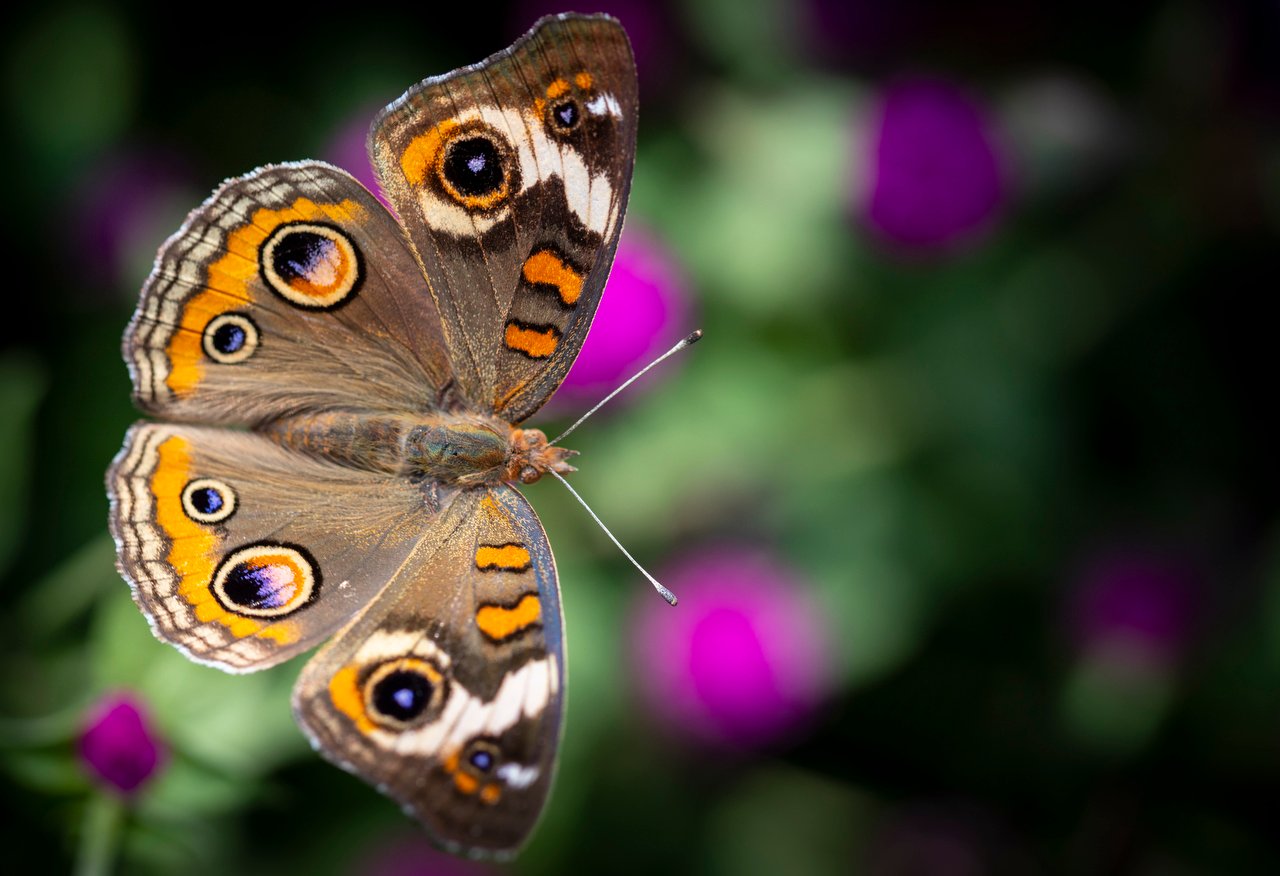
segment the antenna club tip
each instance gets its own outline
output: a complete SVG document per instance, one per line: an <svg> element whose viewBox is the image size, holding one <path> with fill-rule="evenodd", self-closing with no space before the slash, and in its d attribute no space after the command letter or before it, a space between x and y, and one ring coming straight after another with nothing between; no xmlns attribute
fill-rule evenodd
<svg viewBox="0 0 1280 876"><path fill-rule="evenodd" d="M685 338L685 344L693 344L702 338L704 333L702 329L697 329Z"/></svg>

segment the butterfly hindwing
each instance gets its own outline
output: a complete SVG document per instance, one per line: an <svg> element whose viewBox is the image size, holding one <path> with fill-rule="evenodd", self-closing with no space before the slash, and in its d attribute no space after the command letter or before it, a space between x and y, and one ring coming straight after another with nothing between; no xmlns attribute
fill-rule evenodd
<svg viewBox="0 0 1280 876"><path fill-rule="evenodd" d="M111 530L118 546L118 565L158 637L176 645L194 659L237 673L266 668L318 644L371 601L431 526L433 507L420 489L408 482L343 467L287 450L258 435L213 428L140 423L131 429L107 476Z"/></svg>
<svg viewBox="0 0 1280 876"><path fill-rule="evenodd" d="M544 532L529 504L511 487L497 486L460 493L443 515L437 530L445 536L420 545L381 598L306 665L294 691L294 714L322 753L388 793L427 826L433 837L447 848L503 855L519 847L534 825L549 790L559 738L564 685L562 623L554 561Z"/></svg>
<svg viewBox="0 0 1280 876"><path fill-rule="evenodd" d="M380 114L370 135L370 149L382 188L395 206L424 265L444 323L454 373L463 395L474 405L517 424L540 407L560 383L582 345L598 304L621 230L635 152L638 86L629 43L619 23L604 16L546 18L512 47L478 65L424 81Z"/></svg>
<svg viewBox="0 0 1280 876"><path fill-rule="evenodd" d="M325 408L417 410L437 404L437 392L448 383L449 369L439 318L419 266L395 218L362 185L341 170L317 161L264 167L222 185L162 247L123 343L138 405L153 415L190 422L255 424L298 411Z"/></svg>

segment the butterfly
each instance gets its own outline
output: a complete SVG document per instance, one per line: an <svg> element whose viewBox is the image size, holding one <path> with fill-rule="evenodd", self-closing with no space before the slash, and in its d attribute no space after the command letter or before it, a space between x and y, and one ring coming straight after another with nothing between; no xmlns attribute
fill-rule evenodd
<svg viewBox="0 0 1280 876"><path fill-rule="evenodd" d="M137 406L155 419L132 425L106 477L119 568L156 635L196 661L235 673L264 670L329 640L302 670L293 692L294 717L320 753L401 803L445 849L508 856L524 843L543 809L555 767L565 691L563 622L554 560L544 529L515 484L573 470L570 451L549 444L543 431L520 426L554 393L581 348L601 296L621 230L635 152L637 85L633 56L623 28L610 17L567 14L543 19L511 47L478 64L418 83L375 117L368 143L378 182L396 216L348 173L317 160L266 166L224 183L161 248L122 343Z"/></svg>

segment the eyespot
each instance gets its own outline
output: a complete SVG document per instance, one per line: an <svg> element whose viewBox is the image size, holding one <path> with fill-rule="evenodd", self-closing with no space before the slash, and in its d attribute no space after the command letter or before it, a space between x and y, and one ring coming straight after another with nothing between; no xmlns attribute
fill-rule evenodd
<svg viewBox="0 0 1280 876"><path fill-rule="evenodd" d="M237 504L236 494L229 485L222 481L210 478L195 479L187 484L181 495L183 510L194 521L204 524L215 524L226 520L234 514Z"/></svg>
<svg viewBox="0 0 1280 876"><path fill-rule="evenodd" d="M263 277L274 292L293 305L307 309L324 310L336 308L354 296L362 283L364 268L361 253L349 235L332 225L295 222L281 225L269 236L260 249L259 260Z"/></svg>
<svg viewBox="0 0 1280 876"><path fill-rule="evenodd" d="M237 364L250 358L257 350L260 340L260 336L257 326L247 315L239 313L225 313L217 316L208 323L203 332L202 343L204 351L211 359L222 364Z"/></svg>
<svg viewBox="0 0 1280 876"><path fill-rule="evenodd" d="M320 583L319 569L314 560L301 547L263 542L242 548L226 556L215 573L211 589L218 602L228 611L251 617L278 618L291 614L309 604L317 594Z"/></svg>
<svg viewBox="0 0 1280 876"><path fill-rule="evenodd" d="M493 771L500 761L500 751L495 744L487 740L473 740L468 746L463 759L475 773L487 774Z"/></svg>
<svg viewBox="0 0 1280 876"><path fill-rule="evenodd" d="M500 205L518 188L518 171L512 150L507 140L489 125L482 123L461 125L438 155L436 171L441 186L449 197L468 210L488 210Z"/></svg>
<svg viewBox="0 0 1280 876"><path fill-rule="evenodd" d="M445 680L440 671L429 662L415 658L402 658L386 662L373 671L364 685L366 712L370 718L392 729L400 730L414 725L439 711L444 701Z"/></svg>
<svg viewBox="0 0 1280 876"><path fill-rule="evenodd" d="M554 103L549 110L548 118L552 127L562 132L569 132L577 127L581 119L581 111L577 101L570 99Z"/></svg>

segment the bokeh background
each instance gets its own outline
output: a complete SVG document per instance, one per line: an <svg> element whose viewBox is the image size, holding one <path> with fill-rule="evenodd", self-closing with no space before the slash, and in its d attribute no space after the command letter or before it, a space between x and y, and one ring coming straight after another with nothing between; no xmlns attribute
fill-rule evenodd
<svg viewBox="0 0 1280 876"><path fill-rule="evenodd" d="M523 1L454 10L221 6L171 22L167 6L47 3L3 12L4 229L9 322L0 356L0 778L4 861L45 872L414 874L630 872L741 874L1272 873L1280 863L1280 544L1273 318L1280 197L1280 6L1272 2L1025 3L838 0L587 4L620 16L638 53L643 112L632 202L614 274L580 366L536 423L554 430L648 357L697 326L707 338L581 428L579 489L626 545L682 598L668 609L554 481L527 489L557 551L567 622L570 685L561 770L543 821L524 855L503 869L435 854L394 805L313 754L291 722L287 695L300 663L242 678L195 666L153 639L114 568L101 478L134 414L118 341L158 245L220 180L268 162L320 156L369 178L362 139L374 112L413 83L502 49L552 5Z"/></svg>

